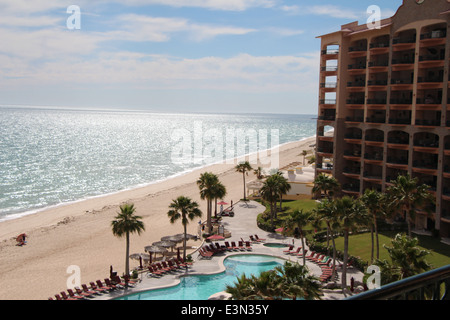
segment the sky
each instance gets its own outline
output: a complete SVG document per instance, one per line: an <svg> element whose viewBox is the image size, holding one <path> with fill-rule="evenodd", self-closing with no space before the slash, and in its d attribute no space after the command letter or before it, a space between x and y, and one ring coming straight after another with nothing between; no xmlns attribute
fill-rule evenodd
<svg viewBox="0 0 450 320"><path fill-rule="evenodd" d="M365 24L370 16L368 9L372 4L380 7L382 19L393 16L404 0L313 0L94 0L0 0L0 105L65 107L89 109L126 109L162 112L255 113L316 114L318 101L320 44L318 36L339 30L341 25L355 21Z"/></svg>

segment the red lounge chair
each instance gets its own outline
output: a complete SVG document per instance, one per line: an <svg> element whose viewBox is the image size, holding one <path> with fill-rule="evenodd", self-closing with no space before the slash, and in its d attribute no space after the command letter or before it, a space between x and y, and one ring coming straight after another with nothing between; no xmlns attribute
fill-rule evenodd
<svg viewBox="0 0 450 320"><path fill-rule="evenodd" d="M257 234L255 234L256 241L257 240L263 242L267 240L263 238L259 238Z"/></svg>
<svg viewBox="0 0 450 320"><path fill-rule="evenodd" d="M57 300L65 300L63 299L62 299L60 295L59 294L55 294L56 301Z"/></svg>
<svg viewBox="0 0 450 320"><path fill-rule="evenodd" d="M75 298L72 298L68 296L67 295L64 291L61 291L60 293L64 301L65 300L79 300Z"/></svg>
<svg viewBox="0 0 450 320"><path fill-rule="evenodd" d="M110 280L109 278L106 278L104 279L106 286L110 287L114 289L117 289L118 287L118 285L113 284Z"/></svg>
<svg viewBox="0 0 450 320"><path fill-rule="evenodd" d="M199 254L200 254L202 258L211 259L213 254L210 252L205 251L203 248L200 248L199 250Z"/></svg>
<svg viewBox="0 0 450 320"><path fill-rule="evenodd" d="M251 246L251 245L250 241L246 241L245 243L245 247L247 251L252 251L253 249Z"/></svg>
<svg viewBox="0 0 450 320"><path fill-rule="evenodd" d="M97 287L102 289L109 290L113 290L114 288L104 285L101 281L102 280L96 280L96 283Z"/></svg>
<svg viewBox="0 0 450 320"><path fill-rule="evenodd" d="M68 289L67 291L70 297L76 299L84 299L85 297L85 296L77 294L74 293L72 289Z"/></svg>
<svg viewBox="0 0 450 320"><path fill-rule="evenodd" d="M309 260L316 255L316 252L312 251L309 256L305 256L307 257L305 258Z"/></svg>
<svg viewBox="0 0 450 320"><path fill-rule="evenodd" d="M180 257L178 260L182 263L189 265L187 266L194 264L192 262L188 262L184 261L184 259Z"/></svg>
<svg viewBox="0 0 450 320"><path fill-rule="evenodd" d="M152 266L148 266L148 270L149 274L153 275L158 277L163 275L165 273L162 271L157 269L155 266L151 265Z"/></svg>
<svg viewBox="0 0 450 320"><path fill-rule="evenodd" d="M303 252L301 252L297 254L298 257L302 257L303 256ZM305 253L304 254L306 255L308 251L308 249L305 249Z"/></svg>
<svg viewBox="0 0 450 320"><path fill-rule="evenodd" d="M261 241L255 238L251 235L249 237L252 242L256 242L257 243L261 242Z"/></svg>
<svg viewBox="0 0 450 320"><path fill-rule="evenodd" d="M234 250L233 247L229 244L230 243L226 241L225 244L226 249L229 251L233 251Z"/></svg>
<svg viewBox="0 0 450 320"><path fill-rule="evenodd" d="M169 267L170 267L174 270L179 269L180 267L179 265L175 264L175 262L171 260L170 260L168 261L167 262Z"/></svg>
<svg viewBox="0 0 450 320"><path fill-rule="evenodd" d="M162 263L163 267L169 270L170 271L174 270L175 269L177 268L175 266L171 266L169 265L164 261L160 262Z"/></svg>
<svg viewBox="0 0 450 320"><path fill-rule="evenodd" d="M175 262L178 266L187 268L188 266L188 264L186 263L184 263L180 260L182 259L174 259Z"/></svg>
<svg viewBox="0 0 450 320"><path fill-rule="evenodd" d="M92 290L102 293L106 292L108 290L106 289L105 289L97 287L94 282L90 282L90 283Z"/></svg>
<svg viewBox="0 0 450 320"><path fill-rule="evenodd" d="M322 260L325 256L324 254L319 255L321 254L317 255L316 257L311 258L312 263L313 262L317 262L316 263Z"/></svg>
<svg viewBox="0 0 450 320"><path fill-rule="evenodd" d="M75 287L75 291L76 291L78 295L86 297L94 297L92 296L96 293L95 292L89 293L90 292L85 292L79 288L77 287Z"/></svg>
<svg viewBox="0 0 450 320"><path fill-rule="evenodd" d="M239 249L238 245L237 247L234 241L233 242L232 240L231 245L234 251L235 250L239 250Z"/></svg>
<svg viewBox="0 0 450 320"><path fill-rule="evenodd" d="M94 289L94 291L89 289L86 284L82 284L82 288L84 292L92 294L96 294L100 291L95 291Z"/></svg>
<svg viewBox="0 0 450 320"><path fill-rule="evenodd" d="M289 245L289 248L288 249L283 251L283 253L289 254L292 250L294 247L293 245Z"/></svg>
<svg viewBox="0 0 450 320"><path fill-rule="evenodd" d="M238 246L240 251L245 251L246 249L244 246L244 245L243 241L238 241Z"/></svg>
<svg viewBox="0 0 450 320"><path fill-rule="evenodd" d="M292 254L297 255L300 251L302 248L301 246L297 248L297 250L289 252L288 254Z"/></svg>

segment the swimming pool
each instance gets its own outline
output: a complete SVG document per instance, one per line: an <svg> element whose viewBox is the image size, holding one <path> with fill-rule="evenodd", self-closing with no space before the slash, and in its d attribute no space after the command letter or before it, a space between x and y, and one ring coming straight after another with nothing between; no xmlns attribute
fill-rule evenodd
<svg viewBox="0 0 450 320"><path fill-rule="evenodd" d="M263 244L264 246L274 248L283 248L288 246L288 244L280 243L267 243Z"/></svg>
<svg viewBox="0 0 450 320"><path fill-rule="evenodd" d="M207 300L211 295L225 290L227 284L232 285L238 280L235 278L245 273L248 277L251 274L258 275L264 271L270 270L276 267L284 264L284 260L279 258L263 255L247 255L236 255L228 257L224 260L225 271L221 273L212 275L196 275L181 277L180 284L168 288L151 290L122 297L116 300Z"/></svg>

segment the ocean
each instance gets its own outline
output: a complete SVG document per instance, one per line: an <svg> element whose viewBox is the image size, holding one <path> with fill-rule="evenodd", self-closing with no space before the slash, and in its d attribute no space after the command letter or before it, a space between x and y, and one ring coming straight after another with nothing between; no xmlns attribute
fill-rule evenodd
<svg viewBox="0 0 450 320"><path fill-rule="evenodd" d="M316 115L244 114L156 113L141 111L74 110L51 108L0 107L0 221L12 219L50 207L147 185L215 163L311 137L316 133Z"/></svg>

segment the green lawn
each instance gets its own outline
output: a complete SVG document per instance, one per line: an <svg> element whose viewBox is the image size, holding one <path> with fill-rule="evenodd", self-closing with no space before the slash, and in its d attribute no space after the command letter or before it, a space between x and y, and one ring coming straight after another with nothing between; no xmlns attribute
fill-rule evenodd
<svg viewBox="0 0 450 320"><path fill-rule="evenodd" d="M438 239L428 236L424 236L412 235L415 237L419 238L419 243L422 248L431 252L427 259L428 262L435 268L436 268L450 264L450 246L441 243ZM371 240L370 233L363 233L365 234L352 235L349 239L349 254L358 257L369 262L371 254ZM391 239L395 236L395 232L384 232L379 235L380 249L380 260L386 259L389 260L389 257L387 251L383 246L384 245L391 246ZM337 249L343 251L344 247L342 237L336 239L336 243Z"/></svg>

